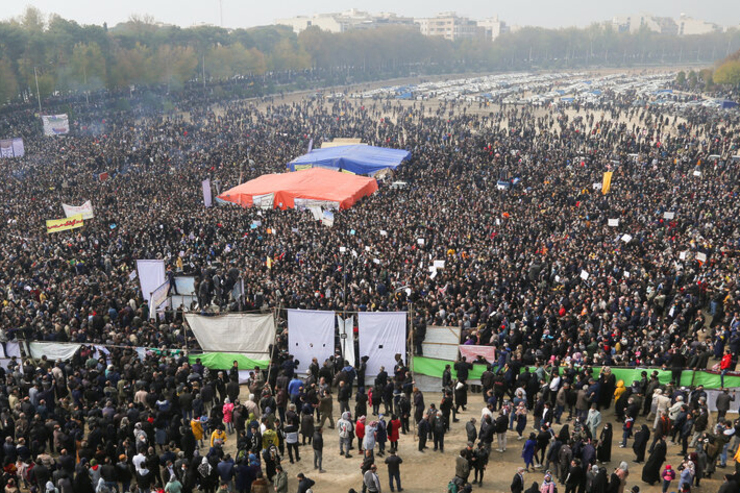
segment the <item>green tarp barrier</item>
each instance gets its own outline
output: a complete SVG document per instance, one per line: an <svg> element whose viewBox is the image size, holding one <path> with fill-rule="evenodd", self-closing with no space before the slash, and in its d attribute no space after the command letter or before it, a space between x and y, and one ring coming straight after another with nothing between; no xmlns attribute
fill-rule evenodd
<svg viewBox="0 0 740 493"><path fill-rule="evenodd" d="M434 377L441 378L445 368L445 365L450 364L453 378L456 378L456 372L454 369L454 362L424 357L419 357L417 356L413 358L413 368L414 372ZM474 380L478 380L486 369L486 366L481 364L473 364L473 368L469 373L469 379Z"/></svg>
<svg viewBox="0 0 740 493"><path fill-rule="evenodd" d="M720 389L720 375L706 371L698 371L684 370L681 375L681 385L686 387L702 385L707 389ZM441 378L446 364L451 364L453 377L457 378L454 369L454 362L424 357L413 357L413 368L414 372L433 377ZM612 367L612 372L618 380L623 380L628 387L633 381L641 379L641 372L646 370L649 376L654 370L646 368L620 368ZM486 367L480 364L474 364L469 376L470 380L478 380ZM671 381L672 375L671 370L657 370L660 383L665 385ZM724 381L726 387L740 387L740 376L734 376L726 375ZM596 378L601 371L601 367L593 367L593 373ZM534 371L534 367L530 367L530 371Z"/></svg>
<svg viewBox="0 0 740 493"><path fill-rule="evenodd" d="M269 365L269 360L256 360L237 353L204 353L202 354L191 354L188 358L191 365L195 363L196 359L200 358L202 364L210 369L221 370L230 370L234 361L237 361L240 370L250 370L258 366L262 369L266 369Z"/></svg>

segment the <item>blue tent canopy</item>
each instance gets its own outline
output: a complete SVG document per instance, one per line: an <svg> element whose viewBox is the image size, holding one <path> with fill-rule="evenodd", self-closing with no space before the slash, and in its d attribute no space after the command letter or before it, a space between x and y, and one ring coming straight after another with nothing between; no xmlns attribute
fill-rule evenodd
<svg viewBox="0 0 740 493"><path fill-rule="evenodd" d="M362 145L350 145L348 146L341 146L324 149L316 149L295 159L288 164L288 168L292 171L316 167L345 170L360 175L373 175L379 171L388 168L395 170L401 163L411 157L411 153L403 150L384 148Z"/></svg>

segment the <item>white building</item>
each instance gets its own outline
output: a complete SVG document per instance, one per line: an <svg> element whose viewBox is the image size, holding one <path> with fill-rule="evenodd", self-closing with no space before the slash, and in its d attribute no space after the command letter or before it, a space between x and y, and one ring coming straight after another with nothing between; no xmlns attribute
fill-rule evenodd
<svg viewBox="0 0 740 493"><path fill-rule="evenodd" d="M299 16L290 18L276 19L275 24L290 26L296 34L301 32L309 27L315 26L325 31L336 33L340 33L356 29L369 29L394 25L400 25L412 27L416 27L413 20L414 19L397 16L391 13L382 13L375 15L354 9L339 13L317 14L310 16Z"/></svg>
<svg viewBox="0 0 740 493"><path fill-rule="evenodd" d="M485 37L488 40L493 41L501 34L509 31L509 26L504 22L499 20L498 16L491 18L482 20L477 22L478 27L483 29Z"/></svg>
<svg viewBox="0 0 740 493"><path fill-rule="evenodd" d="M478 22L463 17L459 17L454 13L441 13L437 17L429 18L418 18L414 20L419 26L421 34L428 36L441 36L448 40L453 41L461 39L478 37L484 34L484 28L478 26Z"/></svg>
<svg viewBox="0 0 740 493"><path fill-rule="evenodd" d="M658 17L651 14L642 12L642 13L626 16L617 16L612 19L612 26L619 32L626 32L635 33L644 28L657 33L664 34L676 34L678 30L678 26L673 19L665 17Z"/></svg>
<svg viewBox="0 0 740 493"><path fill-rule="evenodd" d="M722 30L721 27L713 23L694 19L682 13L678 22L678 35L700 35Z"/></svg>

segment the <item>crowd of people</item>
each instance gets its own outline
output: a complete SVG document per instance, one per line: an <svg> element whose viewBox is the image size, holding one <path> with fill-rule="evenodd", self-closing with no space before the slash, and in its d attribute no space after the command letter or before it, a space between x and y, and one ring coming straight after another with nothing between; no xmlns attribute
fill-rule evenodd
<svg viewBox="0 0 740 493"><path fill-rule="evenodd" d="M654 435L642 478L649 483L665 480L660 456L668 436L682 444L683 470L691 470L695 481L734 454L738 445L709 423L700 389L680 389L680 371L722 364L723 374L735 368L740 348L740 289L736 281L738 240L738 114L699 107L674 115L658 107L633 105L629 95L613 95L598 106L563 108L346 99L324 104L321 100L188 102L172 115L111 110L96 104L76 106L70 136L46 138L30 110L3 114L3 137L23 137L27 156L0 162L6 172L0 190L4 199L0 239L0 343L17 339L109 345L108 356L86 347L70 361L6 361L0 403L5 491L28 487L50 492L167 491L264 491L270 483L285 492L288 477L279 460L285 447L292 462L300 461L299 435L312 443L319 474L326 429L337 429L341 453L349 455L355 436L363 456L363 489L380 493L375 457L383 457L401 492L396 441L415 424L421 454L430 438L439 451L459 409L467 407L467 362L446 378L444 399L428 409L404 361L389 375L365 379L361 367L347 369L341 357L314 364L311 375L295 384L284 322L279 325L270 368L255 371L249 385L251 397L242 400L235 370L191 366L183 354L153 353L142 361L133 347L199 350L182 312L273 311L284 321L283 308L372 311L413 310L413 342L420 355L427 326L460 326L463 344L494 345L497 359L480 383L487 408L456 465L480 485L495 433L499 450L505 451L510 428L524 441L525 467L554 464L548 485L560 479L572 490L617 483L592 468L599 454L610 454L613 427L601 424L600 413L620 391L614 407L625 447L632 439L640 460L650 439L635 422L656 401L655 419L644 426ZM286 162L333 137L356 137L369 144L409 149L413 156L373 195L336 215L333 228L325 227L304 211L256 210L227 206L203 207L200 182L208 177L219 192L266 173L284 171ZM172 273L196 276L196 299L156 319L131 275L137 259L162 258ZM674 371L674 386L657 386L651 376L619 386L605 372L592 376L589 366L663 367ZM47 235L43 221L63 216L61 203L77 205L91 199L96 217L79 229ZM244 296L234 300L228 283L244 279ZM343 408L335 427L332 412L334 390ZM572 417L572 428L555 434L552 424ZM605 171L613 171L610 194L601 194ZM313 479L298 477L300 493L313 487ZM515 178L516 185L500 191L496 183ZM433 260L445 260L445 268L430 273ZM467 475L462 474L454 487L469 488ZM230 440L237 443L233 457L223 449ZM735 430L735 424L718 419L719 427ZM616 474L623 489L627 468ZM368 417L368 401L378 419ZM340 245L355 255L340 255Z"/></svg>

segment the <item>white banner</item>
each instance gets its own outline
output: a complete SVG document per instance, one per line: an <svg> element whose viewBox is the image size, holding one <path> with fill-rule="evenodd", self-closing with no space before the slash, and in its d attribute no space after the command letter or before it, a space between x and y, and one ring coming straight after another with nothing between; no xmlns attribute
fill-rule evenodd
<svg viewBox="0 0 740 493"><path fill-rule="evenodd" d="M151 295L150 308L150 317L153 318L155 313L164 313L166 307L165 305L168 299L169 285L169 281L165 281L165 282L154 290Z"/></svg>
<svg viewBox="0 0 740 493"><path fill-rule="evenodd" d="M68 218L74 216L81 213L84 220L93 219L94 215L92 204L89 199L80 206L74 206L62 203L62 206L66 217Z"/></svg>
<svg viewBox="0 0 740 493"><path fill-rule="evenodd" d="M143 298L149 302L151 297L151 293L164 283L166 278L164 260L137 260L137 269L140 286ZM152 307L150 303L150 310L155 311Z"/></svg>
<svg viewBox="0 0 740 493"><path fill-rule="evenodd" d="M308 368L313 357L317 357L320 367L325 360L334 354L334 336L335 332L334 311L291 310L288 313L288 352L299 362L298 371L304 373Z"/></svg>
<svg viewBox="0 0 740 493"><path fill-rule="evenodd" d="M359 340L359 349L361 357L368 356L366 376L376 376L383 365L390 374L396 364L395 355L399 353L406 363L406 312L379 312L369 313L363 312L358 314Z"/></svg>
<svg viewBox="0 0 740 493"><path fill-rule="evenodd" d="M426 357L450 361L456 361L458 354L458 347L460 343L460 327L450 327L428 326L426 331L426 335L422 346L423 356Z"/></svg>
<svg viewBox="0 0 740 493"><path fill-rule="evenodd" d="M272 314L263 315L255 314L231 314L216 316L204 316L193 314L185 314L185 318L204 352L205 351L240 353L253 359L266 359L269 353L269 347L274 341L276 328Z"/></svg>
<svg viewBox="0 0 740 493"><path fill-rule="evenodd" d="M268 193L270 194L259 195L255 195L252 197L253 201L253 206L266 210L272 209L274 206L274 193Z"/></svg>
<svg viewBox="0 0 740 493"><path fill-rule="evenodd" d="M60 114L58 115L43 115L42 118L44 135L47 136L64 135L69 133L69 123L67 114Z"/></svg>
<svg viewBox="0 0 740 493"><path fill-rule="evenodd" d="M322 221L323 225L330 227L334 226L334 213L330 211L326 210L324 211L323 212Z"/></svg>
<svg viewBox="0 0 740 493"><path fill-rule="evenodd" d="M0 140L0 158L5 158L24 157L25 152L24 146L22 138L15 138L13 139L4 139Z"/></svg>
<svg viewBox="0 0 740 493"><path fill-rule="evenodd" d="M356 358L354 344L354 334L353 327L354 329L353 316L345 320L342 320L341 316L337 315L337 321L339 329L340 341L340 346L342 350L344 359L348 361L351 366L356 366Z"/></svg>
<svg viewBox="0 0 740 493"><path fill-rule="evenodd" d="M205 207L207 208L212 206L212 195L210 179L202 180L202 189Z"/></svg>
<svg viewBox="0 0 740 493"><path fill-rule="evenodd" d="M49 342L29 342L29 348L32 358L39 359L46 355L48 361L53 362L59 360L65 361L70 360L82 345L80 344L57 343Z"/></svg>

